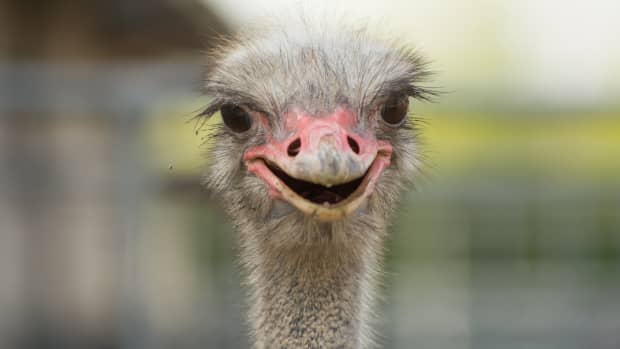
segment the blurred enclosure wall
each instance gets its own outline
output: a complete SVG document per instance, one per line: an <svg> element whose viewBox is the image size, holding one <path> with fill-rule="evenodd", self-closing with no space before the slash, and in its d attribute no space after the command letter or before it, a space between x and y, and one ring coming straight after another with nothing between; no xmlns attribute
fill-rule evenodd
<svg viewBox="0 0 620 349"><path fill-rule="evenodd" d="M245 348L244 300L235 259L235 236L219 207L200 186L205 130L199 132L191 118L204 102L198 92L205 67L200 54L213 46L216 35L231 33L248 21L261 23L260 14L277 12L284 2L275 0L247 4L241 1L143 0L124 1L68 0L32 1L0 0L0 348ZM381 325L385 348L619 348L620 344L620 43L619 4L602 0L566 4L560 1L357 1L303 6L321 15L337 4L347 16L367 16L392 25L405 41L413 42L435 62L437 85L447 92L436 104L413 105L414 113L424 118L425 172L398 212L389 249Z"/></svg>

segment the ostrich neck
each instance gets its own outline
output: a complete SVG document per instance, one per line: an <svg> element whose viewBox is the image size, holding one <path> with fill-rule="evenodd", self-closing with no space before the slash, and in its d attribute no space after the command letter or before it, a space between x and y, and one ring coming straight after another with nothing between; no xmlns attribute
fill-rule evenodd
<svg viewBox="0 0 620 349"><path fill-rule="evenodd" d="M249 283L254 297L251 302L250 317L255 336L256 348L261 349L273 348L278 349L325 348L354 349L365 348L365 337L372 281L372 270L376 269L377 254L370 248L363 246L352 246L342 242L321 244L313 247L303 246L287 250L281 250L260 246L251 253L257 254L259 263L255 263L249 278Z"/></svg>

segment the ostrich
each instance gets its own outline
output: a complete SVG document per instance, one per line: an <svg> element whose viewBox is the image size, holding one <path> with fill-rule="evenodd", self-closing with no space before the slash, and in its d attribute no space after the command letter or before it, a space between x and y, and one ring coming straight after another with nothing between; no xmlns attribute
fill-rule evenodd
<svg viewBox="0 0 620 349"><path fill-rule="evenodd" d="M219 111L223 121L214 132L206 183L219 196L239 235L240 256L250 294L248 315L254 347L258 349L277 348L369 348L375 343L371 327L373 302L389 220L401 193L409 186L419 164L419 154L413 119L407 118L410 99L428 99L434 92L420 85L429 74L425 62L412 50L371 38L365 31L299 31L274 30L268 33L245 35L227 41L208 57L210 70L205 80L205 92L211 99L200 117L208 117Z"/></svg>

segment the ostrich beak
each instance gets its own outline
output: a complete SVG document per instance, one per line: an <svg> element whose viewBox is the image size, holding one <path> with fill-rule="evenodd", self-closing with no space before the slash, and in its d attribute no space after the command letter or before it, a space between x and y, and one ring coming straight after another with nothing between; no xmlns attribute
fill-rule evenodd
<svg viewBox="0 0 620 349"><path fill-rule="evenodd" d="M288 136L281 140L273 139L263 145L250 148L245 152L244 157L248 171L262 179L269 188L269 193L272 198L286 201L299 210L322 221L332 221L344 218L357 210L373 192L375 184L381 173L390 163L392 148L390 144L376 139L374 134L356 132L356 119L354 114L346 109L338 109L332 115L317 117L299 112L291 112L286 116L285 123Z"/></svg>

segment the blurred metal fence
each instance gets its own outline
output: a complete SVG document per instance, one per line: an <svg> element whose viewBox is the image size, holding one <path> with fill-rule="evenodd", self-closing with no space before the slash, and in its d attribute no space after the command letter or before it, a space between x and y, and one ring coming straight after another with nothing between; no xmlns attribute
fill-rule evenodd
<svg viewBox="0 0 620 349"><path fill-rule="evenodd" d="M141 299L136 299L139 275L136 262L143 204L152 195L153 177L145 170L142 134L145 121L154 104L176 101L182 96L191 95L193 86L198 86L200 71L198 62L174 62L157 61L130 64L72 64L28 63L0 65L0 246L0 348L79 347L115 347L121 342L123 347L149 347L145 341L144 309L140 309Z"/></svg>
<svg viewBox="0 0 620 349"><path fill-rule="evenodd" d="M199 85L200 64L193 61L134 63L58 64L36 63L3 64L0 68L0 307L0 348L245 348L244 301L234 257L234 235L219 212L208 203L189 201L178 196L161 196L159 177L145 165L144 129L153 105L171 103L192 93L192 87ZM395 227L388 262L384 328L386 348L619 348L620 338L620 187L617 182L573 181L568 173L566 182L503 171L494 159L486 159L488 167L472 176L457 176L429 181L409 196Z"/></svg>

